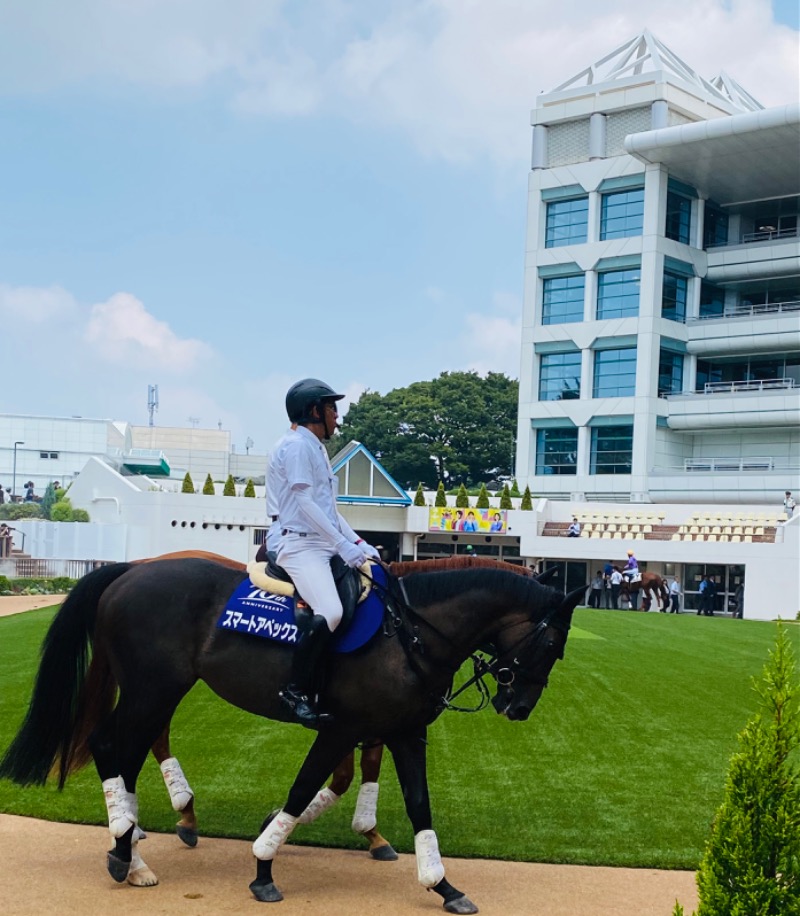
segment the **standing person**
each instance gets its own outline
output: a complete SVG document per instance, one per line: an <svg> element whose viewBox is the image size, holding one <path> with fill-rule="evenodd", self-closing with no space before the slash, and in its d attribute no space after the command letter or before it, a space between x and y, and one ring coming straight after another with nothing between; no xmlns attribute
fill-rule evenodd
<svg viewBox="0 0 800 916"><path fill-rule="evenodd" d="M783 502L784 509L787 521L792 518L796 504L791 492L792 491L785 491L785 496Z"/></svg>
<svg viewBox="0 0 800 916"><path fill-rule="evenodd" d="M611 609L611 576L613 572L613 567L610 561L607 561L604 566L603 571L604 586L603 595L603 604L605 609Z"/></svg>
<svg viewBox="0 0 800 916"><path fill-rule="evenodd" d="M706 601L706 612L707 616L714 616L715 605L715 601L717 593L717 586L713 576L708 576L707 581L707 588L705 593Z"/></svg>
<svg viewBox="0 0 800 916"><path fill-rule="evenodd" d="M4 504L5 502L5 493L4 489L1 484L0 487L0 504Z"/></svg>
<svg viewBox="0 0 800 916"><path fill-rule="evenodd" d="M681 589L677 577L675 577L670 584L669 590L670 598L670 613L680 613L680 597Z"/></svg>
<svg viewBox="0 0 800 916"><path fill-rule="evenodd" d="M281 699L296 721L311 729L330 721L330 717L320 714L312 695L317 664L341 619L343 611L330 567L330 560L338 554L349 567L360 567L370 558L379 559L378 551L358 536L338 512L336 501L337 482L323 443L330 439L337 427L337 402L344 397L319 379L308 378L295 383L286 394L286 409L290 422L296 425L276 444L271 461L270 479L281 528L278 562L290 575L310 610L302 626L303 633L294 651L290 680L281 692Z"/></svg>
<svg viewBox="0 0 800 916"><path fill-rule="evenodd" d="M736 602L736 607L734 617L741 619L743 618L744 604L744 580L742 579L736 589L734 594L734 598Z"/></svg>
<svg viewBox="0 0 800 916"><path fill-rule="evenodd" d="M613 609L619 609L619 599L620 589L623 579L622 573L615 567L614 567L610 577L612 605Z"/></svg>
<svg viewBox="0 0 800 916"><path fill-rule="evenodd" d="M567 536L570 537L580 537L581 526L576 516L573 520L568 529Z"/></svg>
<svg viewBox="0 0 800 916"><path fill-rule="evenodd" d="M30 502L34 501L34 485L32 481L30 481L25 484L26 489L24 499L25 502Z"/></svg>
<svg viewBox="0 0 800 916"><path fill-rule="evenodd" d="M706 615L706 593L708 589L708 580L706 575L703 575L698 588L698 604L697 615Z"/></svg>
<svg viewBox="0 0 800 916"><path fill-rule="evenodd" d="M604 581L602 573L599 569L591 582L591 588L589 600L589 607L600 609L601 596L604 588Z"/></svg>
<svg viewBox="0 0 800 916"><path fill-rule="evenodd" d="M6 558L10 556L13 543L13 536L11 533L14 529L3 522L0 526L0 558Z"/></svg>

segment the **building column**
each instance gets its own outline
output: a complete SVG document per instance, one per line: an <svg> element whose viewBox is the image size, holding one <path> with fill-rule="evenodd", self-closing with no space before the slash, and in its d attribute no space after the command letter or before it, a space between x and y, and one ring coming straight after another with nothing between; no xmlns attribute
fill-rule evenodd
<svg viewBox="0 0 800 916"><path fill-rule="evenodd" d="M607 120L606 115L596 112L590 116L589 127L589 159L592 160L602 159L606 157L606 130Z"/></svg>
<svg viewBox="0 0 800 916"><path fill-rule="evenodd" d="M532 169L543 169L548 167L547 127L543 125L534 125L533 130L532 153Z"/></svg>

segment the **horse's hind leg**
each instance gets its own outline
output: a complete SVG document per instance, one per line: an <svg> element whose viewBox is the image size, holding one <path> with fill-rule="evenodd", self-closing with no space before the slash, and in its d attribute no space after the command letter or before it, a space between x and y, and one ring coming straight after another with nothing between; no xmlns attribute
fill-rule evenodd
<svg viewBox="0 0 800 916"><path fill-rule="evenodd" d="M361 754L361 765L362 781L351 826L354 831L364 836L369 842L369 854L378 861L397 861L398 855L391 845L377 830L377 805L379 790L379 777L384 746L381 741L364 744Z"/></svg>
<svg viewBox="0 0 800 916"><path fill-rule="evenodd" d="M194 794L177 759L170 754L170 724L169 722L152 746L152 753L159 765L170 797L173 809L181 814L181 818L176 824L176 831L179 838L189 847L196 847L198 840L197 820L194 808Z"/></svg>

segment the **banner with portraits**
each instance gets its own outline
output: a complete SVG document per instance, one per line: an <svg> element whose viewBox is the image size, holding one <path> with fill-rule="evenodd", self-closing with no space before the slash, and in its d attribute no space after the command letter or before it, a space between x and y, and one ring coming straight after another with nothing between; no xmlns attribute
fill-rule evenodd
<svg viewBox="0 0 800 916"><path fill-rule="evenodd" d="M507 510L469 508L439 507L430 507L429 512L429 531L493 534L502 534L507 533Z"/></svg>

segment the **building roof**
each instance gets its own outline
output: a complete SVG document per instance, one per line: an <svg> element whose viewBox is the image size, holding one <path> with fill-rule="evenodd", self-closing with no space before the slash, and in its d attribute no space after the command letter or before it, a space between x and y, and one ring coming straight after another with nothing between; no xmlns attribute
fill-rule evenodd
<svg viewBox="0 0 800 916"><path fill-rule="evenodd" d="M720 204L731 204L800 194L800 104L790 104L781 107L761 110L629 135L625 141L625 151L646 163L665 165L671 175L695 187L702 196L710 197Z"/></svg>
<svg viewBox="0 0 800 916"><path fill-rule="evenodd" d="M352 440L335 454L331 460L333 472L339 477L340 485L338 502L373 504L384 504L406 506L412 503L411 497L391 476L372 453L359 442Z"/></svg>

